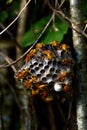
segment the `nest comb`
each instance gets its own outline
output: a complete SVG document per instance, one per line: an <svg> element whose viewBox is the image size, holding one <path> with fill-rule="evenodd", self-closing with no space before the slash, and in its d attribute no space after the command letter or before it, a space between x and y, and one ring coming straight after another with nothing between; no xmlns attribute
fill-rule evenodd
<svg viewBox="0 0 87 130"><path fill-rule="evenodd" d="M32 49L26 57L25 59L25 63L16 74L16 78L22 83L25 88L31 90L31 92L32 96L37 95L39 95L43 100L48 101L53 100L53 95L57 95L57 99L58 98L62 97L65 98L72 95L71 93L72 89L73 71L74 61L71 54L70 48L68 45L64 44L59 44L59 43L55 41L49 44L38 43L34 49Z"/></svg>

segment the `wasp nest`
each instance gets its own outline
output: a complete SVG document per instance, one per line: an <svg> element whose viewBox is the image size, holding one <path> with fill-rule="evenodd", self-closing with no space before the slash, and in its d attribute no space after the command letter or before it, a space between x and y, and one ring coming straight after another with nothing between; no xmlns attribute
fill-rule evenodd
<svg viewBox="0 0 87 130"><path fill-rule="evenodd" d="M25 63L22 67L16 74L17 79L21 81L21 82L24 86L26 88L31 90L32 95L40 95L41 98L46 101L54 99L53 98L53 94L55 93L58 95L60 95L61 92L63 97L65 94L66 96L71 95L72 85L73 72L73 68L74 62L70 51L70 47L68 45L64 44L59 44L59 43L55 41L50 44L46 44L46 45L42 43L38 43L35 48L36 49L32 49L26 57L25 62Z"/></svg>

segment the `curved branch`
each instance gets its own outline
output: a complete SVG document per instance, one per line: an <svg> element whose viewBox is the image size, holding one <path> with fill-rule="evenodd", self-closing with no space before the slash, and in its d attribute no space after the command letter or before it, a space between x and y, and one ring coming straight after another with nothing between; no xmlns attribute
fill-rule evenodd
<svg viewBox="0 0 87 130"><path fill-rule="evenodd" d="M84 31L83 29L83 31L78 28L75 28L74 26L76 26L74 22L72 22L72 20L64 14L64 12L60 9L60 5L58 8L58 10L57 10L53 7L51 5L48 0L46 0L47 3L50 8L53 12L55 12L56 15L61 19L66 21L67 22L68 22L69 27L74 30L78 33L82 35L87 38L87 35ZM74 24L74 25L72 28L72 24Z"/></svg>
<svg viewBox="0 0 87 130"><path fill-rule="evenodd" d="M21 45L20 47L20 45L17 41L15 37L13 35L9 30L4 31L9 35L12 41L14 41L14 42L17 46L22 52L24 51L22 47ZM0 24L0 28L4 30L5 28L3 24L1 22Z"/></svg>
<svg viewBox="0 0 87 130"><path fill-rule="evenodd" d="M8 64L11 64L12 60L11 58L6 55L2 52L0 52L0 54ZM17 72L17 70L15 66L13 64L11 67L14 72Z"/></svg>
<svg viewBox="0 0 87 130"><path fill-rule="evenodd" d="M5 29L0 32L0 36L1 35L9 28L15 23L20 16L21 14L25 9L31 1L32 0L28 0L28 1L25 5L23 9L22 7L22 9L17 16Z"/></svg>
<svg viewBox="0 0 87 130"><path fill-rule="evenodd" d="M4 68L9 67L15 64L19 61L30 52L30 51L38 42L42 36L49 26L53 19L54 15L53 13L52 15L48 22L44 28L39 36L31 47L24 53L16 60L11 63L12 64L6 64L8 65L4 64L0 65L0 68Z"/></svg>

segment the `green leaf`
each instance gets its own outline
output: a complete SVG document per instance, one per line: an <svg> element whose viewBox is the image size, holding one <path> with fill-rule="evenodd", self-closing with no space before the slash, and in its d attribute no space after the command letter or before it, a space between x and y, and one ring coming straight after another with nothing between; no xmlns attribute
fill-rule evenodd
<svg viewBox="0 0 87 130"><path fill-rule="evenodd" d="M46 24L50 17L50 16L46 17L45 17L33 24L29 30L25 33L22 39L22 44L23 46L27 46L33 44L34 42L38 37Z"/></svg>
<svg viewBox="0 0 87 130"><path fill-rule="evenodd" d="M15 19L16 16L17 16L17 13L20 5L20 0L18 0L13 2L13 0L6 0L6 1L4 1L3 3L0 3L0 4L2 4L2 7L1 8L3 8L5 5L7 8L3 10L3 9L1 9L1 12L0 12L0 22L4 24L4 22L7 23L8 20L8 18L10 23L10 20ZM9 7L9 4L11 4L10 7ZM12 4L11 3L12 3ZM9 7L9 8L8 7ZM6 20L7 20L7 21Z"/></svg>
<svg viewBox="0 0 87 130"><path fill-rule="evenodd" d="M7 4L9 4L14 0L7 0Z"/></svg>
<svg viewBox="0 0 87 130"><path fill-rule="evenodd" d="M50 24L52 25L48 28L46 35L42 40L42 42L47 43L54 41L54 40L60 42L62 41L64 36L67 32L68 28L68 25L64 22L57 18L56 19L54 24Z"/></svg>
<svg viewBox="0 0 87 130"><path fill-rule="evenodd" d="M68 28L67 24L66 24L62 21L61 21L57 18L56 17L55 22L54 24L53 21L46 31L42 39L41 38L41 42L48 43L52 41L56 40L60 42L61 42L62 38L63 39L65 33L66 35ZM45 17L33 24L31 28L25 33L22 39L22 42L23 46L28 46L34 43L34 42L38 37L45 26L50 18L50 16L46 16L48 17Z"/></svg>
<svg viewBox="0 0 87 130"><path fill-rule="evenodd" d="M7 11L4 11L0 13L0 22L3 22L7 19L8 15Z"/></svg>
<svg viewBox="0 0 87 130"><path fill-rule="evenodd" d="M86 21L87 19L87 3L86 5L87 1L87 0L83 0L81 6L82 11L83 15L85 18Z"/></svg>

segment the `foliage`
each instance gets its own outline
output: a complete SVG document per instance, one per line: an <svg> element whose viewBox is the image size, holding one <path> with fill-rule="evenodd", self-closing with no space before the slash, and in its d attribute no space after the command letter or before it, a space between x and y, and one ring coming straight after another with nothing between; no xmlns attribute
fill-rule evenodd
<svg viewBox="0 0 87 130"><path fill-rule="evenodd" d="M16 1L10 0L3 0L1 3L1 0L0 0L1 4L0 2L0 21L1 23L5 23L7 20L12 19L15 17L16 17L19 7L20 3L20 0L14 0Z"/></svg>
<svg viewBox="0 0 87 130"><path fill-rule="evenodd" d="M51 23L51 24L45 33L41 40L41 42L48 43L54 40L54 39L60 42L61 42L64 36L64 34L66 34L68 29L68 25L62 21L57 18L56 18L54 22ZM50 18L50 16L45 16L47 17L44 17L40 20L34 23L30 28L24 35L22 39L22 42L23 46L28 46L34 43L34 42L38 37L41 33L41 32L49 20Z"/></svg>
<svg viewBox="0 0 87 130"><path fill-rule="evenodd" d="M83 0L82 3L82 9L83 15L85 18L86 21L87 19L87 3L86 5L87 1L85 0Z"/></svg>
<svg viewBox="0 0 87 130"><path fill-rule="evenodd" d="M31 106L32 104L31 97L27 99L27 96L25 91L20 91L22 87L21 85L17 84L14 80L13 71L9 68L7 72L7 69L1 69L0 72L1 72L0 76L1 80L0 85L2 90L0 96L1 100L0 101L1 106L0 111L3 115L0 115L2 119L2 123L0 124L0 128L8 130L11 129L16 130L25 129L29 129L23 127L31 127L30 125L36 124L34 125L37 126L36 123L31 124L33 120L34 116L32 110L33 112L33 106ZM18 30L20 30L19 25L22 22L17 21L2 35L0 35L1 40L0 45L0 51L1 51L5 52L8 56L12 58L12 59L20 57L21 53L21 50L20 52L18 48L17 52L16 50L18 46L22 51L21 46L23 47L27 47L33 44L38 37L39 36L51 17L51 16L53 12L52 11L46 3L46 0L31 0L31 2L29 3L27 15L25 26L23 26L25 32L21 33L24 35L21 38L21 42L20 44L18 39L19 39L21 35L18 35ZM65 103L64 106L61 104L60 105L55 102L55 105L54 102L53 102L47 106L46 107L47 104L44 105L44 102L39 99L39 101L37 96L37 98L33 100L36 106L35 105L36 110L36 114L37 116L41 115L38 119L39 128L40 130L45 129L49 130L52 129L57 129L55 128L51 127L56 125L58 130L58 128L63 129L60 127L64 127L65 123L67 125L66 119L61 123L60 123L63 119L61 117L60 106L63 108L64 113L63 113L66 117L68 113L68 103ZM39 41L39 42L43 42L46 44L55 40L59 41L59 42L63 41L71 46L72 40L71 30L65 22L66 21L62 21L57 17L55 15L55 18L51 23L49 27L46 30ZM0 31L3 30L3 27L6 27L15 19L19 12L19 7L22 1L23 0L0 0ZM58 0L59 4L61 4L61 10L65 13L67 17L70 16L70 11L69 0ZM83 0L82 3L82 9L84 17L84 22L86 22L87 18L87 0ZM55 1L57 0L49 0L49 1L53 8L55 5ZM29 116L28 118L27 109L29 105L30 119ZM0 64L3 64L4 60L2 61L1 62L2 57L4 59L1 55ZM9 40L13 40L11 41L12 49L10 46ZM6 40L5 44L2 41ZM71 119L72 126L73 128L73 124ZM16 61L16 66L18 65ZM21 63L18 64L21 66ZM26 2L29 0L25 0ZM75 107L74 105L74 109L75 111ZM49 120L49 116L50 114L50 118ZM33 129L34 130L34 128L30 129L32 130ZM22 12L23 13L27 11ZM61 51L58 52L61 53ZM4 99L6 98L7 100ZM70 115L70 110L69 113Z"/></svg>

